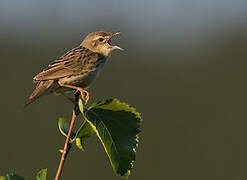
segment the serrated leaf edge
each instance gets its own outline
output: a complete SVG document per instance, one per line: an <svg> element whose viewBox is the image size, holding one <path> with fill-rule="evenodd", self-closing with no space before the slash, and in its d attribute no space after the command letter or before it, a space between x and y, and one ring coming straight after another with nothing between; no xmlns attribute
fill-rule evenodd
<svg viewBox="0 0 247 180"><path fill-rule="evenodd" d="M118 110L123 110L127 112L130 112L136 115L137 118L141 120L139 121L142 122L143 120L140 113L136 111L136 109L128 104L123 102L121 102L117 99L115 98L113 98L111 99L99 101L93 104L89 107L88 111L91 110L97 117L97 113L96 113L91 109L94 108L99 108L109 110L113 110L108 108L101 104L108 104L107 101L110 103L116 103L121 105L123 107ZM110 157L109 153L106 148L101 137L100 136L98 131L91 121L88 120L84 112L82 101L79 101L79 107L81 112L83 116L89 123L92 127L100 140L110 161L111 164L114 169L115 173L117 174L115 167ZM138 133L135 137L136 143L134 148L133 149L134 152L136 152L136 148L138 147L139 139ZM130 169L121 177L123 177L127 178L130 174ZM133 160L130 162L131 168L132 169L134 165L134 160ZM120 154L119 153L116 147L115 143L113 143L114 147L114 148L118 154ZM107 129L108 133L109 134L112 141L113 142L114 142L110 133L107 128L103 128L106 129ZM106 127L104 123L103 122L104 127ZM96 107L99 106L101 107Z"/></svg>

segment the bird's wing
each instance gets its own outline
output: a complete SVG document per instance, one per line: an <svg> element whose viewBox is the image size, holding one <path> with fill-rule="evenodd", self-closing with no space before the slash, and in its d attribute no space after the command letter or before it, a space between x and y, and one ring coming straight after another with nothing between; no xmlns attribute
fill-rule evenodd
<svg viewBox="0 0 247 180"><path fill-rule="evenodd" d="M98 54L91 51L87 49L82 47L78 47L71 50L65 54L59 59L48 65L48 67L43 71L34 77L34 81L52 80L58 79L64 77L78 74L82 72L88 68L86 68L90 63L90 61L97 61L97 58L99 58Z"/></svg>

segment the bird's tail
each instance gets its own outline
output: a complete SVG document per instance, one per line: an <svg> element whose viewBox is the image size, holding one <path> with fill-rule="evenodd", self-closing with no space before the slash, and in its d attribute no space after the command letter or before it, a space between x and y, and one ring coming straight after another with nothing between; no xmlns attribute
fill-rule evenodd
<svg viewBox="0 0 247 180"><path fill-rule="evenodd" d="M45 81L39 81L35 89L24 105L23 107L25 108L27 106L43 95L45 94L49 94L51 86L52 86L54 81L52 80L49 80Z"/></svg>

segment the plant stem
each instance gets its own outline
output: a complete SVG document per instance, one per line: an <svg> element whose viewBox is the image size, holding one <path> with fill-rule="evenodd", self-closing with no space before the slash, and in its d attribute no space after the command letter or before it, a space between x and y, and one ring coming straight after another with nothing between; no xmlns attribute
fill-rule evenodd
<svg viewBox="0 0 247 180"><path fill-rule="evenodd" d="M69 130L66 140L63 151L59 166L56 174L55 180L59 180L59 179L61 175L65 160L69 151L71 146L70 141L70 137L74 124L75 120L77 116L75 110L73 110L72 120L71 121Z"/></svg>

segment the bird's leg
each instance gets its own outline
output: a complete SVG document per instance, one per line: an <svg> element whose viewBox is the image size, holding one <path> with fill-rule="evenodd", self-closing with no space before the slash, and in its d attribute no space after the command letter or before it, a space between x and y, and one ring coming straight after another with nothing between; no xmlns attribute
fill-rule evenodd
<svg viewBox="0 0 247 180"><path fill-rule="evenodd" d="M66 84L60 84L61 86L66 87L80 91L82 99L86 102L84 103L87 104L90 96L89 97L89 92L87 90L80 87L75 86Z"/></svg>
<svg viewBox="0 0 247 180"><path fill-rule="evenodd" d="M76 100L68 96L63 92L61 92L62 95L71 102L75 105L77 105L77 104Z"/></svg>

